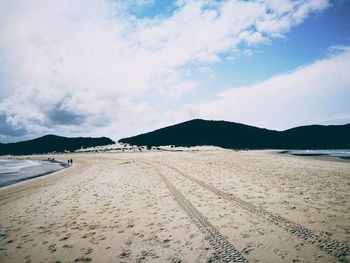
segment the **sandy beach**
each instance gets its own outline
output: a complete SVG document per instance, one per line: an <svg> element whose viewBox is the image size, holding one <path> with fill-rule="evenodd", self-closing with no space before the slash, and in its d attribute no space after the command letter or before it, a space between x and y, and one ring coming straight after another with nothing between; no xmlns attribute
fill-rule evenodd
<svg viewBox="0 0 350 263"><path fill-rule="evenodd" d="M205 262L349 262L350 232L350 163L326 159L283 155L270 151L252 151L240 152L211 148L203 148L198 151L168 152L103 153L86 153L55 155L56 159L66 160L71 158L75 161L73 167L39 178L0 189L0 262Z"/></svg>

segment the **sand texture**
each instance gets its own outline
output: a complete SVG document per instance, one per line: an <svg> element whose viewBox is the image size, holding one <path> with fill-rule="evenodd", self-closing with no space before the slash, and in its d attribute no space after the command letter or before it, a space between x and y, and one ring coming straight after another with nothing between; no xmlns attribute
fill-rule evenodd
<svg viewBox="0 0 350 263"><path fill-rule="evenodd" d="M56 159L66 160L72 157L75 166L50 175L0 189L0 262L301 262L350 262L350 163L332 160L281 155L271 151L257 151L239 152L209 148L194 151L166 152L104 153L86 153L55 155Z"/></svg>

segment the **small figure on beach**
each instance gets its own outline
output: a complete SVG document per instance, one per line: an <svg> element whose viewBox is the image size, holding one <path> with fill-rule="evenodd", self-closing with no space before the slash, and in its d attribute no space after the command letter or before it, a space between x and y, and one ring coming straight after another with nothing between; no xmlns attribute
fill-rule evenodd
<svg viewBox="0 0 350 263"><path fill-rule="evenodd" d="M70 159L70 165L74 164L73 163L73 159Z"/></svg>

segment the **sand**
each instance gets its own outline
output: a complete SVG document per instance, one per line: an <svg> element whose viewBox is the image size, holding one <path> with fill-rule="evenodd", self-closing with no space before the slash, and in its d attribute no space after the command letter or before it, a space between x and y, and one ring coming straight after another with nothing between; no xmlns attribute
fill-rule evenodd
<svg viewBox="0 0 350 263"><path fill-rule="evenodd" d="M239 152L210 148L203 148L196 151L170 152L100 153L87 153L55 155L56 159L74 159L74 166L50 175L0 189L0 262L226 262L349 262L350 239L350 163L326 159L281 155L271 151L257 151ZM49 156L38 156L45 159Z"/></svg>

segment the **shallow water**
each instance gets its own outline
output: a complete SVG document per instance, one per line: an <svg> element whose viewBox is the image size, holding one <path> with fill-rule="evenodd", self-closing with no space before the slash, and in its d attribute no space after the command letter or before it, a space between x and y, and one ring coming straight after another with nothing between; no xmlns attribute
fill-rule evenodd
<svg viewBox="0 0 350 263"><path fill-rule="evenodd" d="M27 160L5 159L0 159L0 187L6 186L26 180L34 178L48 174L57 171L67 166L63 163L57 162L42 161L32 160Z"/></svg>
<svg viewBox="0 0 350 263"><path fill-rule="evenodd" d="M287 152L290 154L302 156L325 156L337 158L339 159L350 160L350 149L336 149L332 150L333 149L329 150L292 150Z"/></svg>

